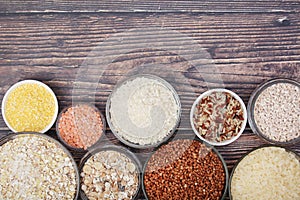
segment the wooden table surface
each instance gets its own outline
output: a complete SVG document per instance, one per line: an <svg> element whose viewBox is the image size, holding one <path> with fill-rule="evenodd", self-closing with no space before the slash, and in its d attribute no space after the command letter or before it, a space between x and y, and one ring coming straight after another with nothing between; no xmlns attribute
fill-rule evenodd
<svg viewBox="0 0 300 200"><path fill-rule="evenodd" d="M95 101L96 106L105 113L105 103L110 93L118 81L131 74L146 72L157 74L169 81L178 92L182 105L182 120L174 137L193 134L189 121L190 106L198 95L212 87L224 87L237 93L247 103L252 92L261 82L274 78L290 78L300 82L300 0L236 0L174 1L144 0L136 1L128 0L104 1L88 0L81 3L75 0L67 1L44 0L42 5L33 0L25 1L0 1L0 99L12 84L25 79L37 79L49 85L58 97L60 110L75 101ZM227 163L230 172L237 160L250 150L266 143L255 135L248 126L240 138L232 144L222 147L217 147ZM144 162L152 149L138 150L130 148ZM122 145L108 130L104 142ZM0 136L8 134L9 130L1 117L0 122ZM290 148L300 154L300 143ZM84 154L72 152L78 162ZM55 126L47 134L55 137ZM138 199L144 199L142 193Z"/></svg>

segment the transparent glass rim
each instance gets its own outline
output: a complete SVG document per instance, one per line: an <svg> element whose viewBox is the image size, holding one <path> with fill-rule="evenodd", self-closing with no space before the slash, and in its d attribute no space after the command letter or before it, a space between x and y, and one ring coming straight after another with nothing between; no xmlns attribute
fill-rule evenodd
<svg viewBox="0 0 300 200"><path fill-rule="evenodd" d="M115 137L119 140L124 144L130 147L136 148L139 149L144 149L156 147L163 143L164 143L170 139L173 135L177 128L180 122L181 116L181 104L180 99L176 91L171 84L162 78L159 77L155 75L149 74L138 74L126 78L117 83L113 90L109 96L106 105L106 117L108 125L110 128ZM129 141L119 135L110 119L111 114L110 116L111 99L114 94L117 90L120 87L125 83L129 81L133 80L140 77L143 77L148 78L159 81L171 91L176 102L178 106L177 118L176 122L174 126L166 136L164 139L154 144L142 145L136 144Z"/></svg>
<svg viewBox="0 0 300 200"><path fill-rule="evenodd" d="M247 105L248 113L248 122L250 127L252 131L262 139L270 144L278 145L283 146L288 146L293 145L299 142L300 142L300 137L294 139L289 141L283 142L273 140L264 135L260 130L257 125L254 118L254 110L255 104L257 99L264 90L271 86L275 84L282 83L287 83L292 84L300 88L300 83L294 80L285 78L277 78L269 80L268 80L262 83L255 89L251 95Z"/></svg>
<svg viewBox="0 0 300 200"><path fill-rule="evenodd" d="M225 172L225 183L222 195L220 199L223 200L226 198L227 191L228 187L229 179L229 175L228 168L225 161L223 157L220 153L215 147L204 141L196 137L194 138L193 139L186 136L184 136L184 137L173 140L165 144L164 145L167 145L172 142L179 140L187 140L196 141L200 143L205 145L205 146L213 151L218 157L221 161ZM156 152L159 149L163 146L162 144L161 146L155 148L154 151L152 151L146 160L142 171L142 190L144 195L147 200L149 199L147 193L144 183L144 176L146 172L146 169L148 165L148 163L151 158Z"/></svg>
<svg viewBox="0 0 300 200"><path fill-rule="evenodd" d="M271 144L263 144L262 146L256 147L249 151L240 158L238 160L232 169L229 179L228 189L229 199L232 200L233 200L233 198L231 192L231 185L233 176L236 169L242 160L246 157L251 153L257 150L264 148L272 147L276 147L285 149L285 151L289 152L294 154L300 163L300 155L299 155L294 151L290 149L287 147Z"/></svg>
<svg viewBox="0 0 300 200"><path fill-rule="evenodd" d="M60 148L67 154L71 161L74 169L75 171L76 185L76 190L74 198L74 200L77 200L79 195L80 185L80 179L79 170L75 161L72 155L68 150L67 148L63 146L60 142L49 136L42 133L36 132L19 132L15 133L11 133L5 136L0 139L0 146L1 146L9 141L13 140L20 136L27 136L29 137L33 135L36 136L47 139L48 140L58 145L59 149Z"/></svg>
<svg viewBox="0 0 300 200"><path fill-rule="evenodd" d="M58 138L68 149L78 152L84 152L88 151L98 145L99 142L101 142L106 132L106 120L101 111L94 105L90 103L73 103L73 104L66 107L62 109L58 116L56 123L56 134ZM86 150L82 148L78 148L70 145L61 137L59 130L59 122L62 116L62 114L66 112L69 108L77 106L81 106L84 105L88 106L92 108L98 113L100 114L101 119L103 126L103 130L101 135L95 143L86 149Z"/></svg>
<svg viewBox="0 0 300 200"><path fill-rule="evenodd" d="M138 186L135 194L132 199L135 199L139 194L140 188L141 190L141 186L142 176L141 178L142 171L142 167L141 163L136 155L132 152L126 148L121 146L111 145L112 144L108 145L100 146L94 148L90 151L85 154L80 161L79 166L79 172L81 173L83 168L85 164L90 158L92 156L100 152L105 151L115 151L123 154L127 157L135 164L137 171L139 181L138 182ZM88 200L88 198L82 190L81 187L81 180L80 182L80 197L84 200Z"/></svg>

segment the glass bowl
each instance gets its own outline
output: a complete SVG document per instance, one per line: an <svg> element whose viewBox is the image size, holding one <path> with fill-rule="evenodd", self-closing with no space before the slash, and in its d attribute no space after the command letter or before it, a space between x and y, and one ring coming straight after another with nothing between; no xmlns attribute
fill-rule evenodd
<svg viewBox="0 0 300 200"><path fill-rule="evenodd" d="M85 103L77 103L72 105L71 105L64 108L60 113L57 120L56 125L56 132L59 139L67 148L73 150L73 151L82 152L88 151L90 149L96 146L101 140L105 134L106 126L106 122L105 118L102 113L101 113L97 107L91 104ZM102 133L96 142L88 147L87 148L87 149L76 147L71 145L66 141L63 138L60 133L59 128L60 120L62 116L69 108L75 107L78 106L88 106L91 108L100 115L103 127L102 132Z"/></svg>
<svg viewBox="0 0 300 200"><path fill-rule="evenodd" d="M198 164L200 157L204 158L211 152L216 156L215 158L219 160L222 164L224 175L224 183L222 192L220 198L222 200L226 198L226 195L228 186L228 182L229 176L227 166L223 158L219 152L212 146L202 141L198 138L193 139L186 137L184 137L179 139L173 140L161 146L156 148L154 152L150 155L146 161L143 169L142 182L142 189L145 197L149 200L149 198L145 184L145 176L148 170L153 170L149 172L154 172L154 176L168 177L172 177L172 183L173 179L178 181L177 178L180 178L181 187L188 189L191 185L183 185L185 182L184 177L175 177L174 174L166 174L163 170L171 171L175 170L179 171L178 176L184 175L182 171L185 168L177 167L171 164L177 162L181 163L183 161L179 161L175 158L177 157L182 159L182 155L186 152L185 146L180 148L172 148L172 144L177 145L174 143L186 145L188 147L192 146L188 143L198 142L201 146L199 152L195 154L186 154L188 155L192 155L194 159L197 159L196 167ZM147 169L150 159L155 155L160 157L156 158L155 157L155 161L162 162L164 163L156 163L152 165L153 169ZM194 189L197 191L194 195L199 195L198 190L202 190L204 192L202 183L196 182L192 177L195 186L200 188ZM177 156L171 155L168 158L169 153L164 152L169 145L170 151L176 152ZM212 171L216 169L212 167L208 167L204 172L211 170L210 174L211 173L215 174L218 172ZM196 170L193 166L194 166L192 161L185 161L190 164L188 166ZM189 174L189 178L194 176L195 176L194 171ZM189 198L190 199L195 196L188 196L190 197L185 197L185 199ZM204 160L203 162L207 166L207 161ZM178 196L173 199L180 199ZM176 195L173 190L172 194ZM191 149L195 149L195 147L191 147ZM211 185L207 186L207 187L211 188ZM153 180L150 177L149 180ZM164 180L160 180L159 183ZM160 198L157 195L156 198ZM171 200L172 198L168 196ZM208 159L212 159L211 157ZM215 160L211 162L215 162ZM151 185L153 186L153 182ZM183 143L186 142L186 144Z"/></svg>
<svg viewBox="0 0 300 200"><path fill-rule="evenodd" d="M30 141L30 143L25 143L25 141L19 141L20 145L17 150L18 151L23 148L25 152L16 152L16 150L9 148L8 150L14 152L13 157L18 157L19 158L17 162L11 170L17 170L20 172L14 172L16 173L14 177L15 181L14 183L15 185L18 177L23 180L31 180L33 184L37 187L39 186L37 184L43 176L38 174L38 166L33 166L33 174L29 174L28 169L30 169L30 165L26 164L29 160L33 160L42 162L47 167L41 169L44 173L49 166L54 160L59 164L69 162L72 164L67 166L74 168L76 186L73 199L76 200L78 199L80 183L79 172L76 164L70 152L61 144L56 140L51 137L41 133L31 132L21 132L17 133L12 133L1 138L0 143L0 147L5 149L1 150L1 159L5 159L9 157L9 155L4 155L3 151L8 148L5 146L9 142L15 142L11 145L15 145L17 144L14 140L24 137ZM25 160L24 155L26 151L26 153L32 148L37 149L41 149L41 151L47 151L52 149L54 145L63 152L67 156L64 158L58 158L58 151L56 151L57 155L53 159L49 161L49 156L43 154L37 150L33 150L32 149L33 153L27 156L30 157ZM47 142L47 146L40 146L40 144L34 144L32 140L35 137L40 138ZM66 171L63 167L56 169L50 169L51 170L63 170L61 176L65 175L71 172ZM62 184L61 183L53 183L53 185L57 185L59 188L58 184ZM14 194L17 194L17 191L14 191ZM49 182L48 179L43 181ZM25 162L23 166L21 162ZM1 176L5 176L3 173ZM34 177L35 174L38 177ZM10 183L6 183L7 186Z"/></svg>
<svg viewBox="0 0 300 200"><path fill-rule="evenodd" d="M136 191L132 198L133 199L135 199L139 194L140 189L141 185L141 164L139 160L134 153L125 148L120 146L110 145L105 145L105 146L93 148L91 151L87 152L81 160L79 165L79 169L81 176L83 172L83 169L87 161L93 156L101 152L102 152L110 151L117 152L129 159L135 166L135 168L138 178L138 182ZM81 182L80 195L83 200L88 200L88 198L84 191L82 189L82 184Z"/></svg>
<svg viewBox="0 0 300 200"><path fill-rule="evenodd" d="M43 133L47 132L53 125L55 122L57 117L58 111L58 102L56 96L50 87L43 83L39 81L35 80L24 80L17 83L16 83L8 89L3 98L2 105L2 116L6 125L8 126L8 128L14 132L19 132L19 130L17 130L10 124L5 112L6 112L6 104L9 97L12 92L19 87L28 84L36 84L39 86L43 87L48 92L49 92L52 97L54 101L54 111L53 116L51 120L46 126L46 127L39 131L37 132ZM35 130L21 130L24 131L37 131Z"/></svg>
<svg viewBox="0 0 300 200"><path fill-rule="evenodd" d="M245 105L243 101L238 95L231 91L226 89L220 88L216 88L218 89L212 89L205 92L200 95L194 102L191 109L190 116L190 122L193 130L196 135L202 140L206 142L211 145L216 146L220 146L227 145L233 142L239 138L243 132L246 126L247 122L247 110ZM195 116L196 107L202 99L216 92L229 93L234 99L238 101L243 112L243 121L241 125L240 131L234 136L233 136L229 139L227 139L223 141L214 141L204 138L199 132L195 126L194 122Z"/></svg>
<svg viewBox="0 0 300 200"><path fill-rule="evenodd" d="M173 134L178 126L180 121L181 111L181 105L179 97L175 90L168 82L161 78L153 75L147 74L138 74L130 77L118 83L115 88L110 95L107 102L106 107L106 112L107 122L111 130L116 137L123 143L129 146L134 148L143 149L155 147L161 144L169 139ZM124 132L124 126L131 125L129 126L134 127L134 132L140 134L145 132L152 128L156 131L158 130L154 127L150 125L153 124L158 127L159 125L159 132L163 132L162 130L166 123L166 116L168 116L168 113L158 113L162 110L162 107L156 105L151 107L149 114L151 118L151 123L148 127L139 127L133 122L128 113L130 112L128 106L129 98L133 99L132 95L133 96L141 90L135 90L127 93L123 92L122 95L128 95L128 100L123 98L119 103L118 106L115 102L115 107L120 107L118 115L120 114L124 116L124 120L122 126L120 126L120 119L118 123L118 127L117 129L116 124L112 119L112 115L111 111L112 107L112 100L117 92L118 94L120 88L135 81L141 79L147 79L157 83L160 85L173 95L168 98L174 101L176 105L176 119L174 123L170 129L165 131L165 135L161 136L158 136L157 132L154 135L145 137L146 136L140 137L136 135L129 137L142 140L144 138L148 139L157 137L164 137L161 139L156 139L157 141L144 144L139 143L135 141L131 141L127 138L130 136L123 136L129 133L132 134L126 127ZM137 110L135 105L129 108L133 109L132 113L135 114L143 112L143 110ZM162 102L157 100L162 94L156 94L154 101ZM150 102L149 97L141 101L146 104ZM136 87L144 88L145 87L142 83ZM144 97L135 98L141 100ZM162 118L163 119L158 121L158 118ZM144 112L143 115L147 115ZM154 123L156 119L157 123ZM128 128L132 130L132 128Z"/></svg>
<svg viewBox="0 0 300 200"><path fill-rule="evenodd" d="M251 128L253 132L259 136L261 138L271 144L274 144L284 146L292 145L298 143L300 140L300 136L294 139L285 142L273 140L264 134L263 133L258 126L255 120L255 116L254 111L257 99L261 94L264 91L271 86L281 83L286 83L291 84L297 86L300 90L300 83L297 82L293 80L287 79L283 79L279 78L281 79L274 79L264 82L255 89L251 95L250 99L249 100L247 108L248 108L248 121Z"/></svg>
<svg viewBox="0 0 300 200"><path fill-rule="evenodd" d="M236 170L240 163L251 154L252 156L253 152L266 148L274 148L272 147L283 149L287 152L292 154L299 162L300 164L300 156L295 152L285 147L280 146L276 145L266 144L255 148L248 152L239 159L233 168L229 179L229 198L232 200L234 199L232 195L232 193L231 189L233 188L232 184L232 180ZM259 165L263 168L264 168L268 167L266 163L262 163L254 162L253 165L256 169L257 167L258 169ZM279 159L270 162L269 164L274 165L274 163L280 165L280 162L284 162L282 163L286 162L280 158L277 158ZM256 185L261 189L263 190L264 186L263 187L262 183L259 183L259 180L255 180L255 184L253 185ZM263 155L263 159L267 158L266 157L266 153L261 152L260 154ZM272 171L278 174L279 173L277 170L275 171L269 169L268 172L270 172ZM277 184L281 184L280 181L276 181L274 184L279 185ZM286 171L288 170L284 169L280 172L288 172ZM277 152L276 155L274 154L275 157L279 156ZM250 181L250 180L246 178L246 182ZM247 168L249 165L250 164L247 164ZM253 170L249 170L252 172L253 172ZM285 190L284 193L286 193ZM259 198L254 198L257 199Z"/></svg>

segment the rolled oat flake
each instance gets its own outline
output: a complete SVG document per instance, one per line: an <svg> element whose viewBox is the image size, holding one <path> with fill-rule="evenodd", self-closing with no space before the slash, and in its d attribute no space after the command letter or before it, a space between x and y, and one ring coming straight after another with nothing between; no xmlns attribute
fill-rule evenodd
<svg viewBox="0 0 300 200"><path fill-rule="evenodd" d="M36 135L28 134L20 135L0 146L0 200L46 200L51 199L70 200L75 199L78 184L77 183L75 165L71 158L59 145L47 138Z"/></svg>
<svg viewBox="0 0 300 200"><path fill-rule="evenodd" d="M272 140L280 142L285 142L290 141L299 137L300 135L300 88L294 84L288 83L277 83L270 86L263 90L256 100L254 108L254 119L257 126L260 130L264 136Z"/></svg>
<svg viewBox="0 0 300 200"><path fill-rule="evenodd" d="M117 151L111 150L103 150L93 155L87 160L82 169L81 175L82 181L81 188L85 195L89 199L113 200L117 199L124 200L129 200L133 198L136 194L138 190L139 184L139 180L138 169L134 162L128 157L124 154Z"/></svg>

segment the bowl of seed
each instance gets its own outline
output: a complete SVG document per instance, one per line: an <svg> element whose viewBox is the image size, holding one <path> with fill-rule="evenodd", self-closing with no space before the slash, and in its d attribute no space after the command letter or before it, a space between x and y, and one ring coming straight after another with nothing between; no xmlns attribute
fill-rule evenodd
<svg viewBox="0 0 300 200"><path fill-rule="evenodd" d="M229 182L229 195L231 200L250 199L264 200L267 199L276 199L293 200L300 199L300 192L299 188L300 184L300 157L293 151L279 146L269 145L264 145L254 149L241 158L234 167L231 174Z"/></svg>
<svg viewBox="0 0 300 200"><path fill-rule="evenodd" d="M248 114L249 124L252 130L263 139L271 144L284 145L292 145L298 143L300 140L300 92L300 83L296 81L288 79L273 79L263 83L255 89L250 98L248 104Z"/></svg>
<svg viewBox="0 0 300 200"><path fill-rule="evenodd" d="M1 139L0 144L0 199L48 199L77 200L79 192L79 174L77 166L74 160L68 150L56 140L44 134L27 132L25 133L13 133L8 135Z"/></svg>
<svg viewBox="0 0 300 200"><path fill-rule="evenodd" d="M147 160L143 170L143 191L146 198L150 200L163 199L214 199L216 200L225 198L228 184L228 172L226 164L222 157L214 147L204 143L198 139L177 139L161 146L157 149L154 152Z"/></svg>
<svg viewBox="0 0 300 200"><path fill-rule="evenodd" d="M190 120L192 128L195 134L202 140L212 145L217 146L227 145L233 142L238 139L244 130L246 126L247 120L247 112L246 107L242 99L238 95L231 91L226 89L212 89L205 92L198 97L195 101L191 109L190 116Z"/></svg>
<svg viewBox="0 0 300 200"><path fill-rule="evenodd" d="M115 136L122 142L130 147L143 149L155 147L169 139L175 131L180 122L181 106L179 97L174 88L166 81L160 77L148 74L138 74L130 77L118 83L108 99L106 106L106 114L108 125Z"/></svg>
<svg viewBox="0 0 300 200"><path fill-rule="evenodd" d="M81 179L81 186L80 195L83 200L102 199L102 200L117 199L135 199L139 193L140 188L141 176L141 165L135 154L131 152L127 149L119 146L109 145L104 146L95 148L86 154L81 160L79 167Z"/></svg>
<svg viewBox="0 0 300 200"><path fill-rule="evenodd" d="M58 112L58 104L57 99L53 91L45 84L39 81L33 80L25 80L17 83L10 87L4 96L2 103L2 116L7 126L14 132L36 132L45 133L52 127L56 120Z"/></svg>
<svg viewBox="0 0 300 200"><path fill-rule="evenodd" d="M58 137L62 143L70 149L77 151L85 151L95 146L98 141L100 141L101 137L105 134L106 124L105 119L102 114L98 109L98 108L93 105L84 103L78 103L69 106L63 109L60 113L57 120L56 125L56 132Z"/></svg>

